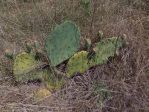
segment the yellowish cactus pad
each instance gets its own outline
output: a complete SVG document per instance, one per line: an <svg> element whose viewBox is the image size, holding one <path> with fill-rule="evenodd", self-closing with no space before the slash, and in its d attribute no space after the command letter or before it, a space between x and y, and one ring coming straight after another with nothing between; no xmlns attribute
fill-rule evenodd
<svg viewBox="0 0 149 112"><path fill-rule="evenodd" d="M15 57L13 67L13 73L17 81L21 81L23 76L23 75L28 73L34 69L38 66L38 63L35 59L33 55L25 52L23 52L19 54Z"/></svg>
<svg viewBox="0 0 149 112"><path fill-rule="evenodd" d="M34 99L37 101L43 100L45 98L51 96L52 93L47 89L43 87L39 88L36 92L35 90L34 96Z"/></svg>
<svg viewBox="0 0 149 112"><path fill-rule="evenodd" d="M67 75L68 77L72 77L74 73L75 74L76 72L83 73L90 68L90 64L89 66L87 55L88 57L88 52L86 51L81 51L77 53L69 59L67 66Z"/></svg>

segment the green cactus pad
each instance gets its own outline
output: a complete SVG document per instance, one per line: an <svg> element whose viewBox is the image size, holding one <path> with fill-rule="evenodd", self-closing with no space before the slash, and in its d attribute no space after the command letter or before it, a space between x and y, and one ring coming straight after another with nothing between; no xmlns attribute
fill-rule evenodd
<svg viewBox="0 0 149 112"><path fill-rule="evenodd" d="M33 79L35 78L34 75L29 75L29 72L36 68L38 66L38 62L34 59L34 56L28 53L24 52L23 52L19 54L15 57L13 67L13 73L16 79L16 81L23 81L23 80L25 81L29 79ZM40 72L37 73L40 74ZM27 76L25 75L28 74Z"/></svg>
<svg viewBox="0 0 149 112"><path fill-rule="evenodd" d="M75 74L76 72L83 73L90 68L90 64L88 62L88 57L87 59L88 54L89 53L85 51L81 51L77 53L69 59L67 66L67 75L68 77L72 77L74 73Z"/></svg>
<svg viewBox="0 0 149 112"><path fill-rule="evenodd" d="M77 51L80 45L80 31L78 27L73 23L69 21L67 21L55 27L55 29L51 32L49 36L46 40L46 44L45 47L47 51L49 59L50 59L51 63L52 66L56 66L69 58Z"/></svg>
<svg viewBox="0 0 149 112"><path fill-rule="evenodd" d="M101 64L103 64L107 62L109 57L113 57L118 51L119 48L122 47L123 42L121 38L113 37L112 38L104 39L97 43L95 49L94 47L95 54L96 54L94 59L92 61L92 65L95 66Z"/></svg>

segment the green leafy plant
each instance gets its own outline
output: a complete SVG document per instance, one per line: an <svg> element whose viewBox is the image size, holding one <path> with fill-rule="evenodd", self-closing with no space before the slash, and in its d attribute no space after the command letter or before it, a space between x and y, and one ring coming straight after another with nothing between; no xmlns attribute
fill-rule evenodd
<svg viewBox="0 0 149 112"><path fill-rule="evenodd" d="M65 21L65 22L55 27L55 29L51 32L49 36L46 40L46 44L45 47L47 51L48 55L49 58L52 66L56 66L69 58L75 53L76 53L79 48L80 44L80 31L78 27L73 23L69 21Z"/></svg>

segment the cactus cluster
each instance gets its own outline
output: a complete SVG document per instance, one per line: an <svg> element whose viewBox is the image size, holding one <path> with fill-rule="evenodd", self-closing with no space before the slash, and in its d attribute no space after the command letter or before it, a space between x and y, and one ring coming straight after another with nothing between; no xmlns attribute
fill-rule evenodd
<svg viewBox="0 0 149 112"><path fill-rule="evenodd" d="M86 43L85 46L87 50L87 51L83 50L78 52L80 45L80 31L78 27L72 22L68 21L65 22L57 26L56 27L50 34L45 43L45 48L47 52L50 63L48 64L51 66L47 68L55 68L60 64L66 60L69 60L66 64L66 76L69 78L73 77L76 73L83 73L89 69L90 68L101 64L105 64L108 60L109 57L113 57L118 51L121 46L122 48L123 41L121 38L115 37L104 39L102 38L100 42L96 43L94 47L92 46L91 41L92 40L86 39ZM44 56L42 55L38 55L42 52L39 52L40 46L38 42L34 42L35 51L37 52L32 52L32 49L29 44L26 45L27 49L26 52L19 53L19 54L14 57L12 53L6 52L6 56L11 57L12 60L13 58L13 73L16 80L16 81L23 82L31 80L41 79L44 82L46 89L43 89L39 90L39 95L37 92L37 97L42 98L42 96L50 95L48 94L51 93L47 90L54 91L59 89L65 84L65 80L63 75L59 75L55 74L54 69L53 71L46 68L39 69L39 66L41 66L43 62L39 58Z"/></svg>
<svg viewBox="0 0 149 112"><path fill-rule="evenodd" d="M78 73L83 73L91 67L102 64L105 64L108 60L109 57L113 57L118 51L119 48L122 47L122 39L117 37L111 37L113 38L104 39L97 43L96 42L96 46L93 49L94 53L95 51L95 56L94 56L90 58L88 58L88 56L89 52L83 51L80 52L75 54L74 56L69 59L67 66L67 76L70 77L74 75L74 73L80 72Z"/></svg>
<svg viewBox="0 0 149 112"><path fill-rule="evenodd" d="M56 90L60 88L64 85L65 81L63 77L57 77L50 71L45 69L37 70L37 69L41 62L39 60L37 61L36 57L37 52L33 52L38 48L39 50L40 46L38 42L34 42L34 47L33 45L26 43L26 52L23 52L18 54L14 57L13 64L13 73L16 80L16 81L21 82L25 82L31 80L41 79L45 84L46 87L50 90ZM47 38L45 47L47 51L49 59L51 63L49 63L53 66L56 66L66 60L70 57L75 53L76 53L79 48L80 42L80 30L73 22L67 21L57 26L56 27L51 33L49 37ZM35 49L34 51L33 46Z"/></svg>

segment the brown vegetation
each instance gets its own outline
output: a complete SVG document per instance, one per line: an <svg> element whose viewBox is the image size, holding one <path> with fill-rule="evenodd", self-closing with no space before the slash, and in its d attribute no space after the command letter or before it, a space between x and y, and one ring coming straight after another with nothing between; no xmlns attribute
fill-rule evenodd
<svg viewBox="0 0 149 112"><path fill-rule="evenodd" d="M90 15L86 15L78 0L1 0L0 3L0 75L0 112L33 112L37 111L42 112L92 112L149 112L149 4L148 0L92 0L91 13ZM91 38L93 42L97 40L97 34L99 30L103 31L105 37L118 36L124 37L126 41L126 45L120 51L120 55L110 60L107 64L96 67L89 70L81 76L78 75L68 82L63 89L55 93L39 102L35 102L33 98L33 91L37 89L42 85L37 83L33 84L16 84L12 78L11 63L3 56L6 49L10 49L15 53L22 51L23 49L24 42L30 40L38 40L44 47L44 40L55 25L65 20L71 20L76 22L76 24L80 26L82 39L87 38ZM105 99L101 104L96 100L101 99L101 94L99 94L95 88L95 83L101 83L105 85L107 89L106 89L110 94L110 98Z"/></svg>

